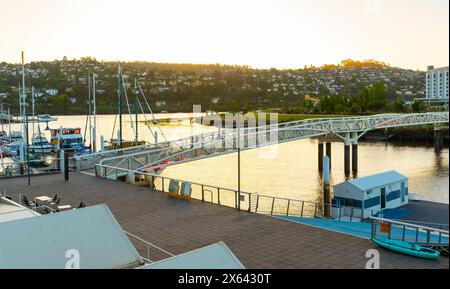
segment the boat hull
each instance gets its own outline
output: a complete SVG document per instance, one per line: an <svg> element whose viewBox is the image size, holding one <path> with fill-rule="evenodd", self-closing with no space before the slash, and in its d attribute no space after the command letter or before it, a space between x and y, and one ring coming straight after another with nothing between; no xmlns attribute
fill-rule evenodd
<svg viewBox="0 0 450 289"><path fill-rule="evenodd" d="M440 254L438 251L419 246L409 243L395 240L391 240L387 239L388 240L372 239L373 242L381 247L385 248L389 250L408 255L420 258L432 260L439 258Z"/></svg>
<svg viewBox="0 0 450 289"><path fill-rule="evenodd" d="M54 148L52 147L30 147L29 150L31 153L38 154L50 154L54 152Z"/></svg>

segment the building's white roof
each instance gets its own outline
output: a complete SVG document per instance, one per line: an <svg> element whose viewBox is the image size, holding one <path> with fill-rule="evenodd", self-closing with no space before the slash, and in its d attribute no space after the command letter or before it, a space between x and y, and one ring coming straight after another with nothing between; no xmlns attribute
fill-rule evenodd
<svg viewBox="0 0 450 289"><path fill-rule="evenodd" d="M140 269L246 269L226 245L224 242L220 242L215 244L164 260L140 267Z"/></svg>
<svg viewBox="0 0 450 289"><path fill-rule="evenodd" d="M12 221L22 219L34 217L41 215L32 210L22 206L5 198L0 197L0 223Z"/></svg>
<svg viewBox="0 0 450 289"><path fill-rule="evenodd" d="M135 267L141 263L141 258L119 225L106 205L100 205L85 208L8 222L0 223L0 269L64 269L70 258L65 255L72 250L79 251L80 269L128 268Z"/></svg>
<svg viewBox="0 0 450 289"><path fill-rule="evenodd" d="M398 182L403 181L409 178L405 176L396 171L390 171L368 176L355 179L347 181L358 188L363 191L369 190L375 188L380 187L384 185Z"/></svg>

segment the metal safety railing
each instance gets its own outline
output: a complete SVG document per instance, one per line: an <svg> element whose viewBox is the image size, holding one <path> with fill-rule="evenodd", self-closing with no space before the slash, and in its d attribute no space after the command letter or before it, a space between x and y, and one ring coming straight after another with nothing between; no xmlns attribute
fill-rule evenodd
<svg viewBox="0 0 450 289"><path fill-rule="evenodd" d="M289 217L308 218L325 218L343 221L358 222L365 221L370 216L375 216L378 212L371 210L345 206L330 203L307 201L290 199L270 196L262 195L256 195L255 206L253 212L263 214Z"/></svg>
<svg viewBox="0 0 450 289"><path fill-rule="evenodd" d="M131 239L130 241L134 244L137 249L139 253L141 258L146 262L150 263L154 263L155 261L151 255L162 254L163 254L165 258L174 257L175 255L163 249L158 246L151 243L141 238L126 231L123 232ZM157 251L152 254L152 250ZM145 258L143 255L142 257L144 251L145 253ZM165 259L163 258L157 258L160 259Z"/></svg>
<svg viewBox="0 0 450 289"><path fill-rule="evenodd" d="M86 154L80 155L75 155L69 159L69 166L77 171L87 170L95 168L95 164L104 159L109 158L126 155L142 151L150 150L156 147L165 145L164 144L147 144L145 145L127 148L112 150L108 150L95 153Z"/></svg>
<svg viewBox="0 0 450 289"><path fill-rule="evenodd" d="M113 167L97 164L96 167L96 175L105 178L112 174L117 176L117 178L111 178L117 180L122 175L126 175L127 177L131 177L134 181L144 183L150 186L154 190L166 193L170 192L170 182L173 181L180 183L187 183L191 185L191 198L199 200L203 202L224 206L231 207L239 210L251 212L252 205L252 194L248 192L240 191L233 189L199 183L172 178L155 174Z"/></svg>
<svg viewBox="0 0 450 289"><path fill-rule="evenodd" d="M50 158L52 159L34 160L27 161L21 162L11 162L0 164L0 178L5 177L10 177L27 176L28 174L32 175L36 175L52 173L59 172L61 171L61 159L55 158Z"/></svg>
<svg viewBox="0 0 450 289"><path fill-rule="evenodd" d="M141 183L149 186L154 190L162 192L170 192L170 182L173 181L180 183L189 183L192 189L191 198L199 200L208 203L235 208L240 211L277 216L282 216L306 218L328 218L342 221L359 222L364 221L371 216L380 216L381 214L371 210L344 206L336 204L324 203L283 198L263 195L226 188L194 182L186 181L160 175L97 164L96 167L96 175L103 178L117 180L121 177L131 178L132 182Z"/></svg>
<svg viewBox="0 0 450 289"><path fill-rule="evenodd" d="M441 225L440 229L430 225L438 225L436 224L426 225L424 222L423 225L414 224L401 221L375 217L369 217L372 224L371 238L373 239L382 236L386 237L389 239L431 246L448 246L449 242L449 234L448 225ZM447 227L447 230L441 229Z"/></svg>

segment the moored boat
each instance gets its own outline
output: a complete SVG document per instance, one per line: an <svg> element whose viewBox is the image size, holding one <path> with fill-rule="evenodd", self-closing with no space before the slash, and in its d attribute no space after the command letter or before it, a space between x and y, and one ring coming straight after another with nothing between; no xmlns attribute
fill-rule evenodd
<svg viewBox="0 0 450 289"><path fill-rule="evenodd" d="M10 143L5 144L2 146L2 150L5 152L8 157L12 157L17 155L18 153L18 151L21 146L21 142L19 141L15 141Z"/></svg>
<svg viewBox="0 0 450 289"><path fill-rule="evenodd" d="M8 138L9 142L11 143L23 140L23 138L22 133L18 131L13 131L15 132L12 132L10 136Z"/></svg>
<svg viewBox="0 0 450 289"><path fill-rule="evenodd" d="M60 129L50 129L51 135L51 142L56 148L61 141L60 147L67 152L78 152L83 149L83 138L81 134L81 128L64 128Z"/></svg>
<svg viewBox="0 0 450 289"><path fill-rule="evenodd" d="M4 151L3 150L2 146L0 146L0 158L4 158L7 157L7 153Z"/></svg>
<svg viewBox="0 0 450 289"><path fill-rule="evenodd" d="M428 259L435 259L439 258L440 254L438 251L411 243L397 240L387 239L383 239L375 238L371 240L376 244L380 246L389 250L408 255L421 258Z"/></svg>
<svg viewBox="0 0 450 289"><path fill-rule="evenodd" d="M38 134L33 136L31 145L28 147L30 153L39 154L50 154L54 151L54 147L47 139L43 134Z"/></svg>

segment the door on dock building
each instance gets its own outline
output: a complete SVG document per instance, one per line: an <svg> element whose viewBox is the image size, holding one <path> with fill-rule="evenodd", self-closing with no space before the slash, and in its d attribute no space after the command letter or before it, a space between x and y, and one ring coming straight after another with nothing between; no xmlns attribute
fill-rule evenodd
<svg viewBox="0 0 450 289"><path fill-rule="evenodd" d="M401 184L401 202L403 203L405 202L405 198L406 192L405 184L403 181Z"/></svg>
<svg viewBox="0 0 450 289"><path fill-rule="evenodd" d="M386 207L386 190L387 189L383 188L381 190L381 197L380 195L381 201L381 209L385 209Z"/></svg>

